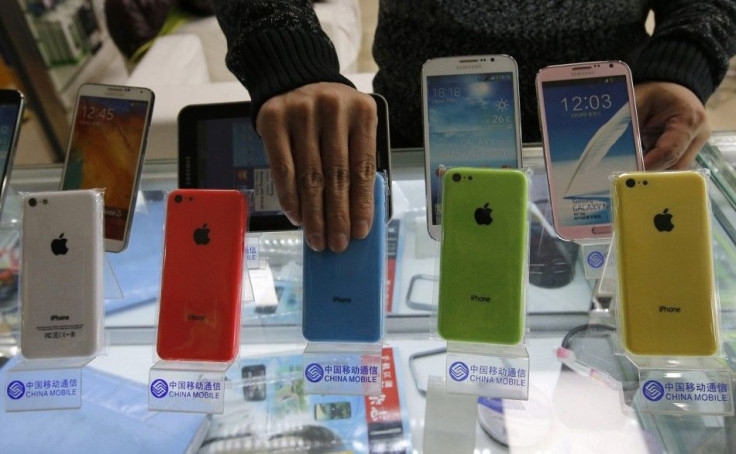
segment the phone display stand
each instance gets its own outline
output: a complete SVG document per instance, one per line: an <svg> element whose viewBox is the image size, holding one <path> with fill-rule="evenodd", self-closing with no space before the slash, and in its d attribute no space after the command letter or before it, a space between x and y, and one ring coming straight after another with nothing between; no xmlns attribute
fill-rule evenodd
<svg viewBox="0 0 736 454"><path fill-rule="evenodd" d="M574 241L579 244L581 253L580 256L582 258L585 278L589 280L596 280L601 278L611 242L611 238L600 238L596 239L584 239Z"/></svg>
<svg viewBox="0 0 736 454"><path fill-rule="evenodd" d="M305 393L310 394L358 395L374 396L382 393L381 383L382 375L381 361L382 343L367 343L309 342L306 347L303 356Z"/></svg>
<svg viewBox="0 0 736 454"><path fill-rule="evenodd" d="M715 415L734 416L733 389L731 370L725 357L721 354L706 357L698 356L646 356L634 355L624 350L620 339L617 345L621 348L617 353L637 369L639 386L633 394L632 406L639 411L645 413L681 415ZM613 310L616 310L616 297L614 293Z"/></svg>
<svg viewBox="0 0 736 454"><path fill-rule="evenodd" d="M92 291L88 299L83 300L82 314L51 316L51 322L44 318L41 326L34 326L32 320L23 320L29 313L24 312L21 304L33 301L34 307L42 308L51 303L50 298L65 298L63 291L58 295L26 293L27 286L19 290L21 339L20 344L20 353L8 367L5 386L5 406L7 412L81 408L82 380L82 368L105 350L105 342L102 291ZM99 236L92 241L98 241L94 256L98 260L77 264L99 285L103 263L102 231L100 227ZM94 190L94 210L100 217L101 227L104 203L102 191ZM95 349L85 356L72 356L74 351L87 352L87 342ZM86 310L97 314L92 320L87 320ZM51 284L55 284L53 275L45 276ZM21 206L29 195L20 195ZM30 336L24 344L23 335ZM28 354L33 353L31 359L23 355ZM33 237L30 242L39 240ZM25 324L32 327L27 329Z"/></svg>
<svg viewBox="0 0 736 454"><path fill-rule="evenodd" d="M0 338L7 336L10 337L12 332L17 329L18 303L17 295L19 288L19 281L18 277L20 265L20 242L21 234L20 225L18 218L6 219L6 211L3 211L2 218L0 222L0 263L0 271L13 278L3 280L0 284L0 313L2 313L2 324L6 323L9 325L6 330L6 334L1 334Z"/></svg>
<svg viewBox="0 0 736 454"><path fill-rule="evenodd" d="M248 269L249 281L243 281L244 293L252 294L243 307L243 322L253 334L254 329L260 330L257 335L267 339L274 333L267 328L274 325L298 325L301 321L302 279L302 234L300 230L261 232L248 239L246 253L251 256L247 260L255 264ZM302 338L296 331L291 341L301 344Z"/></svg>
<svg viewBox="0 0 736 454"><path fill-rule="evenodd" d="M0 218L0 226L5 227L10 227L15 226L18 230L20 227L21 213L22 211L23 195L18 193L12 186L8 186L7 189L5 199L0 207L2 211Z"/></svg>
<svg viewBox="0 0 736 454"><path fill-rule="evenodd" d="M516 345L478 344L465 343L448 341L445 371L445 388L448 393L465 394L498 398L521 400L527 400L529 392L529 375L530 367L528 351L523 344Z"/></svg>
<svg viewBox="0 0 736 454"><path fill-rule="evenodd" d="M12 187L8 185L6 198L0 207L2 211L0 218L0 258L0 271L7 273L15 278L7 280L0 285L0 292L3 296L0 300L0 313L4 314L2 324L8 323L7 334L0 335L0 338L12 336L11 332L17 329L16 322L18 303L17 292L19 288L18 271L20 267L21 210L22 198Z"/></svg>
<svg viewBox="0 0 736 454"><path fill-rule="evenodd" d="M40 359L27 359L20 355L9 365L5 386L5 408L7 412L24 411L38 411L80 408L82 403L82 368L95 357Z"/></svg>
<svg viewBox="0 0 736 454"><path fill-rule="evenodd" d="M197 356L197 360L181 360L161 359L157 354L161 344L161 337L158 338L154 352L154 364L149 371L148 394L148 409L154 411L162 411L219 414L224 412L226 373L238 357L237 347L225 360L223 354L207 361L205 355ZM244 289L249 286L248 261L257 262L257 250L249 252L246 242L249 238L246 231L243 246L242 269L239 274L235 272L231 275L231 279L241 278L240 300L237 305L237 325L214 324L218 331L209 331L213 338L222 333L218 330L233 329L233 332L228 331L228 342L236 338L239 345L242 320L241 306L246 302L252 300L252 292L248 293ZM206 341L197 327L191 330L190 335L195 336L194 341L189 343L196 346L200 342ZM232 305L236 303L228 296L228 300L222 300L222 304ZM248 200L252 200L252 192L242 191ZM216 314L213 319L218 321L220 314ZM227 321L230 312L223 317ZM220 304L218 300L209 304ZM159 325L158 336L162 335ZM157 326L160 314L157 314ZM205 360L198 359L205 356ZM167 194L165 199L171 196ZM250 254L254 257L246 257ZM166 252L164 247L164 257Z"/></svg>
<svg viewBox="0 0 736 454"><path fill-rule="evenodd" d="M148 409L154 411L168 411L219 414L224 413L225 383L225 375L232 362L198 362L170 361L160 360L149 371L148 398Z"/></svg>
<svg viewBox="0 0 736 454"><path fill-rule="evenodd" d="M260 258L260 249L259 245L260 235L256 234L246 234L243 266L242 281L242 291L241 302L245 305L255 303L255 297L253 285L250 274L250 270L258 270L263 269L264 265L267 266L267 263L263 263Z"/></svg>
<svg viewBox="0 0 736 454"><path fill-rule="evenodd" d="M382 371L381 367L387 298L388 255L387 251L389 214L388 210L390 194L387 175L377 173L374 182L374 215L369 235L363 240L353 239L341 254L330 251L314 252L304 242L303 255L303 265L304 307L302 313L302 333L307 342L303 358L305 391L310 394L324 394L378 396L382 391Z"/></svg>
<svg viewBox="0 0 736 454"><path fill-rule="evenodd" d="M734 416L733 390L731 369L721 348L711 356L653 356L635 355L625 350L619 338L617 354L621 355L638 370L639 386L633 396L632 406L638 411L645 413L679 415L709 415ZM609 252L601 282L605 288L604 292L612 295L611 311L615 313L611 318L618 321L619 334L621 329L620 310L618 306L618 280L615 248L611 247ZM716 328L720 332L718 295L715 296L714 307L716 318ZM712 232L703 232L709 236ZM611 243L615 245L615 237Z"/></svg>
<svg viewBox="0 0 736 454"><path fill-rule="evenodd" d="M713 415L734 416L734 410L731 371L725 360L715 357L639 357L627 354L628 359L638 368L640 386L634 396L633 403L638 412L681 415Z"/></svg>
<svg viewBox="0 0 736 454"><path fill-rule="evenodd" d="M253 318L258 319L260 315L260 306L271 305L275 311L278 302L274 277L267 258L261 255L261 233L248 234L246 239L243 281L243 295L242 300L244 307L254 309L244 313L244 319ZM264 313L270 313L267 309Z"/></svg>
<svg viewBox="0 0 736 454"><path fill-rule="evenodd" d="M447 393L471 395L520 400L527 400L529 392L529 373L530 369L529 356L522 334L521 342L515 344L481 343L448 340L445 369L444 386ZM442 278L441 260L437 260L435 274L440 279L435 281L430 331L434 339L442 339L439 330L439 303L440 295L439 282ZM524 258L519 265L523 271L522 312L525 313L526 285L528 281L529 220L534 214L529 200L527 206L526 244ZM524 169L529 189L531 186L532 169ZM437 245L437 256L441 258L442 240ZM521 330L525 329L526 324L523 320ZM440 195L440 202L445 203ZM445 229L442 233L444 241ZM477 272L475 269L467 272Z"/></svg>
<svg viewBox="0 0 736 454"><path fill-rule="evenodd" d="M601 319L601 323L609 323L615 326L615 320L611 308L613 298L616 292L617 279L616 275L615 254L609 254L610 250L610 244L605 256L605 261L602 267L600 276L596 281L593 291L593 308L590 315L592 319Z"/></svg>
<svg viewBox="0 0 736 454"><path fill-rule="evenodd" d="M242 291L241 301L243 304L252 303L255 299L253 291L253 286L250 277L249 270L256 270L261 269L263 265L260 256L260 234L256 233L250 233L246 232L246 236L244 246L243 268L242 273L242 281L241 285ZM245 190L241 191L246 197L249 207L253 206L254 190Z"/></svg>
<svg viewBox="0 0 736 454"><path fill-rule="evenodd" d="M108 258L107 254L105 254L103 262L103 284L104 300L119 300L124 298L124 294Z"/></svg>

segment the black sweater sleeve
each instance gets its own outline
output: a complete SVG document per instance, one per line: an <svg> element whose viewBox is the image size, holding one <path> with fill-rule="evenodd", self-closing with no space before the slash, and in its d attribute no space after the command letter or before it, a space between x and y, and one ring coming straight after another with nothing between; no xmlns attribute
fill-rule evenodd
<svg viewBox="0 0 736 454"><path fill-rule="evenodd" d="M704 103L723 79L727 70L729 56L736 54L736 0L655 0L653 4L656 26L652 36L631 61L632 71L636 82L655 80L679 83L691 89Z"/></svg>
<svg viewBox="0 0 736 454"><path fill-rule="evenodd" d="M319 82L338 82L353 86L351 82L339 73L339 62L333 45L321 28L316 14L307 0L212 0L217 19L226 37L228 45L226 65L248 90L252 101L252 114L254 121L263 103L272 97L310 83Z"/></svg>

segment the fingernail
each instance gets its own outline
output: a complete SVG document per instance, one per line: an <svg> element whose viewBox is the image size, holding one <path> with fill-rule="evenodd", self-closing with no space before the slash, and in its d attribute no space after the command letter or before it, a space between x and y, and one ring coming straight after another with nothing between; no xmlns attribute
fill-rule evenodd
<svg viewBox="0 0 736 454"><path fill-rule="evenodd" d="M313 233L308 235L307 242L311 249L318 252L323 250L325 246L324 243L324 235L320 233Z"/></svg>
<svg viewBox="0 0 736 454"><path fill-rule="evenodd" d="M360 239L365 238L369 234L371 226L366 220L360 220L354 223L354 236Z"/></svg>
<svg viewBox="0 0 736 454"><path fill-rule="evenodd" d="M296 226L297 226L301 225L299 224L301 223L296 220L297 218L294 212L292 211L286 211L284 213L292 224Z"/></svg>
<svg viewBox="0 0 736 454"><path fill-rule="evenodd" d="M347 248L349 240L348 236L342 233L337 234L331 234L329 237L329 248L334 252L342 252Z"/></svg>

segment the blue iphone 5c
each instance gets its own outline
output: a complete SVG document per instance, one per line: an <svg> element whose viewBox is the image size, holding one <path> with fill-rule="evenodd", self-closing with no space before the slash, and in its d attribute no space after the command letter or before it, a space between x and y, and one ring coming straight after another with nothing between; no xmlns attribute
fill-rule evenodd
<svg viewBox="0 0 736 454"><path fill-rule="evenodd" d="M310 342L355 342L368 343L380 341L383 331L383 308L385 292L386 246L386 182L382 174L377 174L374 186L374 198L375 206L373 222L369 235L361 240L352 239L344 252L337 253L327 250L318 253L304 245L304 255L303 335Z"/></svg>

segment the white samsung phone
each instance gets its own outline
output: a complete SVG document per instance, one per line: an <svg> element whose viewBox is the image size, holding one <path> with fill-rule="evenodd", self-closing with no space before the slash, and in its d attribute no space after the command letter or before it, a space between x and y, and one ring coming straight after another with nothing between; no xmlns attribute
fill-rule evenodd
<svg viewBox="0 0 736 454"><path fill-rule="evenodd" d="M542 69L536 79L540 117L553 218L556 231L561 238L570 240L611 237L611 214L610 175L616 172L644 170L631 74L627 65L619 60L550 66Z"/></svg>
<svg viewBox="0 0 736 454"><path fill-rule="evenodd" d="M430 236L436 240L440 239L442 211L440 196L442 192L442 179L445 172L452 167L472 167L517 168L521 167L521 135L517 64L512 57L505 55L447 57L427 60L422 69L422 83L424 127L425 176L427 207L427 223Z"/></svg>
<svg viewBox="0 0 736 454"><path fill-rule="evenodd" d="M102 270L103 254L103 235L101 194L93 190L39 192L24 197L22 225L21 317L21 352L28 359L93 356L100 349L103 296Z"/></svg>
<svg viewBox="0 0 736 454"><path fill-rule="evenodd" d="M135 206L139 178L144 158L148 131L154 100L154 93L147 88L94 84L83 84L78 93L62 180L61 190L105 188L105 251L120 252L126 247Z"/></svg>

